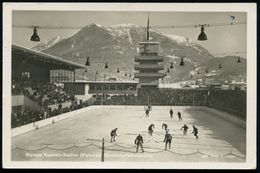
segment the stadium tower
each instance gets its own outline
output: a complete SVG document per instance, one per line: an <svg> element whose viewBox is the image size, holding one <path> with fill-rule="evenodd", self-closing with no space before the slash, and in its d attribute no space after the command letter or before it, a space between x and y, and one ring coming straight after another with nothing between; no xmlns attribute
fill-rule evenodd
<svg viewBox="0 0 260 173"><path fill-rule="evenodd" d="M139 42L139 56L135 56L135 62L137 62L134 67L138 72L134 73L135 78L139 78L139 87L141 87L158 88L159 84L159 79L163 77L163 73L159 73L161 72L159 71L164 69L163 64L159 64L164 61L162 56L158 56L159 48L159 42L150 42L149 39L149 19L148 17L147 30L147 36L146 41L142 42Z"/></svg>

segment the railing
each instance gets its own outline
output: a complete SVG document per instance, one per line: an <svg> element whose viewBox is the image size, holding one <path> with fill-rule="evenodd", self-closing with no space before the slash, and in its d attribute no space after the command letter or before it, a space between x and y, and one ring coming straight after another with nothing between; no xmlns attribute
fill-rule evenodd
<svg viewBox="0 0 260 173"><path fill-rule="evenodd" d="M106 160L112 155L108 153L116 153L117 158L121 160L127 160L126 157L121 158L119 153L123 154L123 153L133 154L132 157L137 157L136 145L116 142L117 143L112 143L109 141L102 139L91 139L87 138L85 143L60 143L56 144L54 143L42 144L42 146L19 147L19 146L14 147L10 150L17 156L24 156L23 160L30 159L30 156L26 158L26 153L33 153L37 156L37 153L44 153L48 154L48 151L56 152L55 156L64 158L71 154L70 150L74 150L74 159L85 157L86 158L94 157L102 162L106 161ZM232 149L228 149L221 145L220 146L209 144L205 144L204 143L205 147L196 146L195 144L190 144L190 146L186 146L179 147L174 144L184 144L177 142L173 142L172 149L165 149L164 146L163 141L158 141L153 139L144 141L143 145L144 153L147 153L153 156L158 154L158 157L167 153L171 154L170 156L174 157L178 157L183 159L183 157L187 159L188 156L193 156L206 161L206 160L210 159L219 160L234 160L245 161L246 157L245 155L236 151ZM150 146L149 143L153 143L162 144L161 146L153 147ZM179 148L188 150L188 152L183 152L177 151ZM222 154L212 154L216 152L211 152L212 148ZM14 160L20 160L17 158L11 158ZM82 155L82 151L84 151L84 155ZM92 154L94 150L96 154ZM173 138L178 138L177 136ZM24 152L25 154L20 154Z"/></svg>

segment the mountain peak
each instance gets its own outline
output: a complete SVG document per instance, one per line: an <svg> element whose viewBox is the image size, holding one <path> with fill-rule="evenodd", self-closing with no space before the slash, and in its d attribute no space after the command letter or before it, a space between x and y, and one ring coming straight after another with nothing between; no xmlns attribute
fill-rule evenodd
<svg viewBox="0 0 260 173"><path fill-rule="evenodd" d="M129 23L125 24L127 23L123 23L119 24L111 25L111 27L127 27L125 28L129 27L136 28L141 27L138 25Z"/></svg>
<svg viewBox="0 0 260 173"><path fill-rule="evenodd" d="M84 29L84 28L97 27L103 27L99 24L93 23L91 23L82 28Z"/></svg>

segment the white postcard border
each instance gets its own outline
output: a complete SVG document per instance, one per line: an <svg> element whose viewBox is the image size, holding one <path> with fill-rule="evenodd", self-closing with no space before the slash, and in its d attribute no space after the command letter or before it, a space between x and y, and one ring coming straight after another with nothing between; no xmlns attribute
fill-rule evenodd
<svg viewBox="0 0 260 173"><path fill-rule="evenodd" d="M149 169L153 168L166 169L256 169L256 85L256 3L209 3L205 4L201 3L86 3L7 3L3 3L3 101L2 128L3 138L2 142L3 150L3 167L6 168L142 168ZM27 10L72 11L156 11L165 12L169 11L180 12L197 12L225 12L229 11L234 12L247 12L247 130L247 146L246 163L226 163L204 162L193 163L189 162L167 162L169 163L161 162L141 162L137 163L129 162L62 162L59 161L55 162L41 161L43 162L33 161L23 161L19 162L15 161L11 161L11 128L10 123L11 105L11 68L12 18L12 10Z"/></svg>

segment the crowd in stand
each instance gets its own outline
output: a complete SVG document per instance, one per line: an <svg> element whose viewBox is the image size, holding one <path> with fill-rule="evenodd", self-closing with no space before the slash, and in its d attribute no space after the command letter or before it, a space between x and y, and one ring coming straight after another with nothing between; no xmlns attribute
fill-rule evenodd
<svg viewBox="0 0 260 173"><path fill-rule="evenodd" d="M63 107L61 103L60 105L59 103L58 108L50 109L52 108L48 107L47 110L41 111L37 110L33 110L26 106L24 110L18 110L16 111L14 107L14 111L13 109L11 116L12 122L11 124L12 128L20 126L31 123L37 121L52 117L68 112L76 110L88 106L88 104L87 102L77 101L73 101L70 106Z"/></svg>
<svg viewBox="0 0 260 173"><path fill-rule="evenodd" d="M114 95L104 101L104 105L136 105L136 96L132 94L128 95Z"/></svg>
<svg viewBox="0 0 260 173"><path fill-rule="evenodd" d="M138 91L138 102L141 104L148 104L148 102L152 103L154 105L201 105L205 102L205 98L207 94L207 90L198 90L178 89L141 89L139 90Z"/></svg>
<svg viewBox="0 0 260 173"><path fill-rule="evenodd" d="M11 116L11 127L13 128L19 126L20 126L43 119L43 114L44 116L43 112L34 110L30 110L27 106L24 111L12 111Z"/></svg>
<svg viewBox="0 0 260 173"><path fill-rule="evenodd" d="M107 96L99 95L95 98L96 102L93 104L114 105L149 105L147 104L156 105L175 105L198 106L207 106L222 110L239 116L245 119L246 115L246 92L238 90L228 90L186 89L146 88L138 89L137 95L117 95ZM30 110L29 108L26 108L22 111L12 111L12 128L51 117L88 106L87 102L83 102L75 99L73 95L68 94L62 87L42 81L27 79L28 80L14 81L12 83L12 95L25 95L44 108L43 111ZM61 104L65 102L69 102L72 104L66 107ZM49 105L57 105L57 108L50 108Z"/></svg>
<svg viewBox="0 0 260 173"><path fill-rule="evenodd" d="M41 106L45 107L46 109L48 105L50 105L57 104L67 102L74 101L74 96L67 93L62 87L43 81L36 80L36 79L25 78L21 80L13 80L12 83L12 95L18 95L22 94L27 96L35 102Z"/></svg>
<svg viewBox="0 0 260 173"><path fill-rule="evenodd" d="M214 108L225 111L238 116L241 118L246 119L246 101L247 99L246 95L246 91L240 90L211 90L208 96L208 106Z"/></svg>
<svg viewBox="0 0 260 173"><path fill-rule="evenodd" d="M43 108L39 110L34 110L27 107L21 110L13 106L12 115L12 122L11 124L12 128L20 126L37 121L62 114L68 112L72 111L88 106L87 102L83 102L80 100L75 99L73 95L68 94L62 87L51 84L47 82L29 79L29 78L17 81L13 80L12 83L12 95L25 95ZM61 104L66 102L68 102L71 104L68 106L64 106ZM54 108L49 107L50 105L54 105Z"/></svg>
<svg viewBox="0 0 260 173"><path fill-rule="evenodd" d="M151 89L146 88L144 89L138 89L138 91L137 96L133 95L134 94L124 95L114 95L110 97L106 97L108 96L102 98L102 95L97 96L96 103L96 104L111 105L148 105L146 104L150 103L153 105L205 105L206 103L206 99L208 91L209 90L189 90L183 89L185 90L167 89L159 89L155 88Z"/></svg>
<svg viewBox="0 0 260 173"><path fill-rule="evenodd" d="M245 119L246 117L246 92L239 90L223 90L219 89L215 90L199 89L168 89L162 88L164 89L152 88L143 88L138 90L137 96L133 95L115 95L101 101L102 96L98 96L96 104L111 105L147 105L150 103L153 105L175 105L198 106L207 106L221 110L238 116Z"/></svg>

